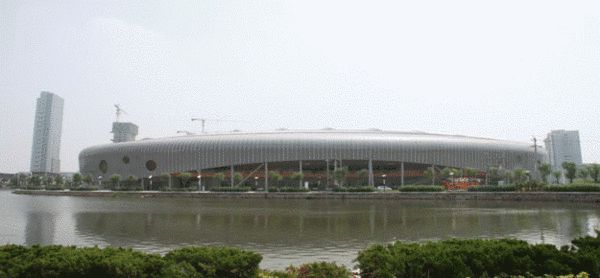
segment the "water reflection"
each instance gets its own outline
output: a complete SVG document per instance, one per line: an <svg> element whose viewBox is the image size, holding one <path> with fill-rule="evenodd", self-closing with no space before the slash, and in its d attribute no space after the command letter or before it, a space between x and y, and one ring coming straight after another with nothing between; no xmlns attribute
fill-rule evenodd
<svg viewBox="0 0 600 278"><path fill-rule="evenodd" d="M598 228L598 210L573 207L555 209L545 204L520 204L516 207L510 207L506 204L457 203L407 202L321 201L231 201L190 203L189 211L185 211L186 204L181 204L175 209L163 210L161 201L149 212L135 210L98 212L93 210L74 214L77 232L90 237L100 237L111 245L126 245L137 242L154 242L170 245L195 244L224 244L240 246L283 246L291 248L317 246L351 246L359 248L373 242L388 242L396 240L406 240L415 241L429 239L480 237L516 237L535 242L543 242L561 245L566 244L575 236L591 233Z"/></svg>
<svg viewBox="0 0 600 278"><path fill-rule="evenodd" d="M349 200L343 201L311 200L218 200L184 199L93 198L26 196L0 192L0 217L9 225L0 225L0 237L3 243L34 244L101 245L126 246L153 252L165 252L173 248L189 245L230 245L260 252L264 257L262 267L280 269L292 264L321 260L336 261L350 266L358 251L371 244L403 240L414 241L449 238L488 238L511 237L537 242L565 245L578 236L594 233L594 229L600 229L600 210L597 205L586 205L566 203L542 203L522 202L512 203L490 202Z"/></svg>
<svg viewBox="0 0 600 278"><path fill-rule="evenodd" d="M55 223L55 217L51 213L45 212L31 212L27 214L25 234L25 245L33 245L37 244L42 245L54 244Z"/></svg>

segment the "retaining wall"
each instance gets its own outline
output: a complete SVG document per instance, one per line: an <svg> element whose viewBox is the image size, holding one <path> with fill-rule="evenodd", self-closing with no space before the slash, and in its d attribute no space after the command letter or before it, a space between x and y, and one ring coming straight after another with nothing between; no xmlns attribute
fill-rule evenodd
<svg viewBox="0 0 600 278"><path fill-rule="evenodd" d="M32 190L18 190L12 192L16 194L51 196L103 197L124 197L147 198L191 198L214 199L311 199L373 199L396 200L455 200L459 201L470 200L511 201L536 201L559 202L575 202L596 203L600 204L600 193L582 192L386 192L362 193L328 192L288 193L240 192L157 192L150 191L138 192L89 191L54 191Z"/></svg>

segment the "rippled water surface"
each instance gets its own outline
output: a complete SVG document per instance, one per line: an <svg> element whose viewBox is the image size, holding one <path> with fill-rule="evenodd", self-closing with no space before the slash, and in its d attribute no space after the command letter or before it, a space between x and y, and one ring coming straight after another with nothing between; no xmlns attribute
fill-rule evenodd
<svg viewBox="0 0 600 278"><path fill-rule="evenodd" d="M591 204L514 202L396 201L371 200L243 200L100 198L33 196L14 195L7 191L0 191L0 244L50 244L116 246L126 246L150 252L165 252L173 248L191 245L229 245L256 251L264 255L262 267L272 269L284 269L287 265L320 260L335 261L350 266L358 251L374 243L385 243L397 240L417 241L450 238L486 238L513 237L537 243L541 242L562 245L568 244L572 238L584 235L595 235L594 229L600 229L600 206Z"/></svg>

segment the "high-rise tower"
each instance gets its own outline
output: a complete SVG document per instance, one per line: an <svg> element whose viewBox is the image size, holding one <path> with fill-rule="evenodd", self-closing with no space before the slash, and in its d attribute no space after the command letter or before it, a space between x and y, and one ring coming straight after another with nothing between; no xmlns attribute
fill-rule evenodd
<svg viewBox="0 0 600 278"><path fill-rule="evenodd" d="M64 101L61 97L49 92L41 92L40 96L37 100L34 128L31 161L31 172L40 173L60 173L60 149L62 129L63 111Z"/></svg>
<svg viewBox="0 0 600 278"><path fill-rule="evenodd" d="M579 166L582 164L582 156L581 152L579 132L575 130L571 131L563 130L552 130L544 141L548 152L549 161L554 171L563 171L562 166L563 162L572 162Z"/></svg>

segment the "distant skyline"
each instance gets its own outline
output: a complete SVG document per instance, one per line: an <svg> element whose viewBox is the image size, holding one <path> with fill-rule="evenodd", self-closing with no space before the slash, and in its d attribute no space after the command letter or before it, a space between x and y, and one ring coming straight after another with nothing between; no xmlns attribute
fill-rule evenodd
<svg viewBox="0 0 600 278"><path fill-rule="evenodd" d="M113 104L119 104L129 113L121 118L140 126L138 139L149 137L179 136L178 130L200 131L200 122L190 122L191 117L219 118L244 122L207 122L207 132L234 130L317 129L328 127L350 129L378 129L467 135L526 142L536 135L540 143L550 131L556 129L579 130L584 163L600 162L600 50L600 1L486 1L464 0L450 1L274 1L82 1L70 0L56 1L0 0L0 172L28 171L35 116L35 102L41 91L54 92L65 100L61 155L62 171L78 171L78 153L85 147L110 142L112 122L116 119Z"/></svg>

